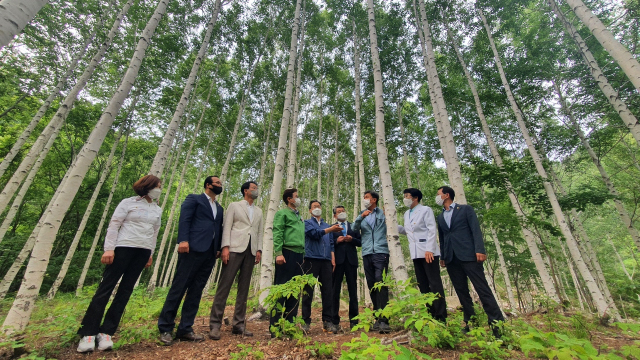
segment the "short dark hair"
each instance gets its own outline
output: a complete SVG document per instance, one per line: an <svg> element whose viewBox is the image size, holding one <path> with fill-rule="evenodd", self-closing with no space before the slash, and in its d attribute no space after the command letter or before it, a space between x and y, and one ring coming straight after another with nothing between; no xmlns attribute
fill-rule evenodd
<svg viewBox="0 0 640 360"><path fill-rule="evenodd" d="M160 184L161 180L157 177L153 175L147 175L136 181L133 185L133 190L140 196L146 196L149 192L151 190L155 188Z"/></svg>
<svg viewBox="0 0 640 360"><path fill-rule="evenodd" d="M243 197L245 196L244 191L244 190L249 189L251 184L255 184L257 186L259 185L255 182L253 181L249 181L242 184L242 185L240 190Z"/></svg>
<svg viewBox="0 0 640 360"><path fill-rule="evenodd" d="M334 216L336 214L336 210L339 208L345 209L345 211L346 211L345 207L341 205L338 205L333 208L333 212Z"/></svg>
<svg viewBox="0 0 640 360"><path fill-rule="evenodd" d="M363 195L370 194L372 198L376 199L376 205L378 204L379 200L379 194L376 192L372 190L368 190L363 193L365 194Z"/></svg>
<svg viewBox="0 0 640 360"><path fill-rule="evenodd" d="M447 186L443 186L436 189L438 190L442 189L442 193L444 194L448 194L451 200L453 201L455 197L455 192L451 187Z"/></svg>
<svg viewBox="0 0 640 360"><path fill-rule="evenodd" d="M294 193L298 192L299 191L295 188L289 188L291 189L287 189L283 192L283 196L282 198L284 203L287 204L287 202L288 198L292 198Z"/></svg>
<svg viewBox="0 0 640 360"><path fill-rule="evenodd" d="M419 202L421 201L423 196L422 192L418 189L414 188L406 188L408 189L404 189L403 194L409 194L413 197L418 199L418 203Z"/></svg>
<svg viewBox="0 0 640 360"><path fill-rule="evenodd" d="M319 200L315 199L314 199L310 201L309 205L309 209L311 209L312 205L315 203L321 204L319 205L322 206L322 204Z"/></svg>
<svg viewBox="0 0 640 360"><path fill-rule="evenodd" d="M206 189L207 185L209 185L213 184L213 180L211 180L215 177L219 178L220 177L216 175L212 175L205 178L203 187Z"/></svg>

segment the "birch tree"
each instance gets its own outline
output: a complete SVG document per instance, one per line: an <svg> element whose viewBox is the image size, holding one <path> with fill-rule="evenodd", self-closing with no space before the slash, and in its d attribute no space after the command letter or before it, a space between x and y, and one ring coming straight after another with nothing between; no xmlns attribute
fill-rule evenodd
<svg viewBox="0 0 640 360"><path fill-rule="evenodd" d="M365 178L363 154L362 144L361 121L361 95L360 84L361 80L360 75L360 59L359 46L356 28L355 18L352 18L353 46L354 72L355 90L355 110L356 132L356 158L358 177L360 203L358 205L359 209L363 209L364 207L362 203L366 186L365 185Z"/></svg>
<svg viewBox="0 0 640 360"><path fill-rule="evenodd" d="M48 2L48 0L4 0L0 2L0 49L3 48L13 40L16 35L20 34L26 25L32 21L35 16Z"/></svg>

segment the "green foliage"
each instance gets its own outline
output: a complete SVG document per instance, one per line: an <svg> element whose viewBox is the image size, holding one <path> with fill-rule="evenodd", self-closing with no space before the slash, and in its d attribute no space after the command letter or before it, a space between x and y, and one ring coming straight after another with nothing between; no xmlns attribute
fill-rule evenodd
<svg viewBox="0 0 640 360"><path fill-rule="evenodd" d="M466 353L461 355L461 359L470 359L475 358L487 360L491 360L508 358L509 353L502 348L503 342L504 341L495 339L492 334L488 334L484 327L473 327L467 335L472 340L470 345L478 347L478 351L470 354Z"/></svg>
<svg viewBox="0 0 640 360"><path fill-rule="evenodd" d="M557 358L561 360L566 359L580 359L584 360L599 359L604 359L588 340L572 338L566 335L553 332L544 333L535 328L529 326L527 333L521 335L519 340L521 348L525 355L544 356L550 359Z"/></svg>
<svg viewBox="0 0 640 360"><path fill-rule="evenodd" d="M305 347L310 353L311 357L317 358L324 359L332 358L337 347L337 344L334 342L328 344L326 343L318 343L316 340L314 343Z"/></svg>
<svg viewBox="0 0 640 360"><path fill-rule="evenodd" d="M254 350L253 346L246 344L238 344L237 346L241 349L239 352L231 353L229 357L230 360L248 360L246 359L260 360L264 359L264 352L258 350ZM255 346L258 347L260 346L260 342L256 342Z"/></svg>
<svg viewBox="0 0 640 360"><path fill-rule="evenodd" d="M303 339L303 332L300 326L304 323L300 317L296 317L294 323L289 322L284 318L288 315L285 312L286 310L280 301L283 299L293 298L300 302L306 286L314 287L319 281L310 274L295 276L290 280L284 284L274 285L268 288L269 293L265 301L265 305L270 316L281 315L277 323L270 328L271 332L275 334L276 338L287 337L298 340Z"/></svg>
<svg viewBox="0 0 640 360"><path fill-rule="evenodd" d="M369 337L362 331L359 338L354 338L349 342L342 344L342 348L347 348L341 352L340 360L387 360L391 358L398 360L406 360L433 359L429 355L418 353L416 350L399 345L394 341L389 345L382 345L380 339L373 337Z"/></svg>

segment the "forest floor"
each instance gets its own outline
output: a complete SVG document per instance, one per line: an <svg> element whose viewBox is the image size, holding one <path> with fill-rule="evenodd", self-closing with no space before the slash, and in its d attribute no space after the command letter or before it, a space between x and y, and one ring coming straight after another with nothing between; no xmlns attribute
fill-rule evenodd
<svg viewBox="0 0 640 360"><path fill-rule="evenodd" d="M205 335L205 342L176 342L170 347L158 345L156 323L164 298L161 291L150 297L136 291L132 297L118 332L114 337L116 345L113 351L80 354L76 352L78 337L75 333L90 297L65 295L52 300L44 300L38 305L27 331L17 340L0 343L0 359L22 358L39 359L80 359L84 360L105 359L230 359L284 359L299 360L315 358L336 359L342 355L347 359L385 359L385 352L394 347L391 340L396 338L401 345L436 359L523 359L533 357L533 353L526 355L522 350L529 346L519 339L532 338L550 350L566 350L576 354L593 352L592 356L583 359L640 359L640 323L627 323L603 326L598 320L578 312L551 311L543 310L512 318L507 323L509 334L502 345L486 334L489 328L485 325L483 334L467 335L452 349L435 348L428 345L425 338L417 337L410 343L399 323L391 334L367 333L369 340L363 341L361 331L334 334L323 333L319 306L313 308L311 332L302 341L271 339L268 331L269 321L263 319L247 322L247 329L254 333L253 337L231 335L231 325L223 325L221 341L208 340L208 314L212 300L211 296L204 296L194 327L196 333ZM345 345L353 341L361 344L359 351L352 351ZM345 311L341 311L343 329L349 329ZM226 311L227 316L233 312L233 298L231 295ZM0 303L0 311L6 312L8 305L8 301ZM418 358L398 355L390 358L410 360ZM539 349L537 356L548 357L551 353ZM449 318L460 319L460 310ZM538 329L535 336L531 332L533 328Z"/></svg>

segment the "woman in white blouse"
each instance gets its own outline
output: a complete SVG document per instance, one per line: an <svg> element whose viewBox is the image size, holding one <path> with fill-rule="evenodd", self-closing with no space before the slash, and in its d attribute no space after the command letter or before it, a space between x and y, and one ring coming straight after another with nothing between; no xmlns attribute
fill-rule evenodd
<svg viewBox="0 0 640 360"><path fill-rule="evenodd" d="M94 350L97 341L99 350L108 350L112 348L113 342L111 338L118 326L125 308L133 291L135 285L143 269L151 265L157 237L161 224L162 209L156 204L161 192L161 183L159 177L148 175L143 177L133 185L133 190L139 195L122 200L113 213L107 232L101 262L106 265L101 282L86 312L78 333L82 338L76 351L81 352L89 352ZM106 306L119 280L120 282L116 295L101 324Z"/></svg>

